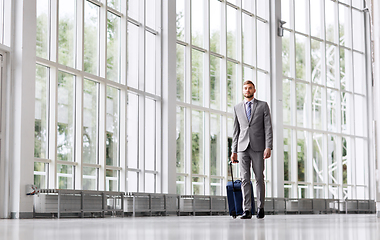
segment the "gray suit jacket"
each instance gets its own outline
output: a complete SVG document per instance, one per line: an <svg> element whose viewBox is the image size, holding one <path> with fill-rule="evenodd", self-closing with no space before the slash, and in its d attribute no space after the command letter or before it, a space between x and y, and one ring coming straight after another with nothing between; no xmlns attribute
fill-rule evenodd
<svg viewBox="0 0 380 240"><path fill-rule="evenodd" d="M266 147L272 149L273 143L273 136L271 118L269 107L266 102L255 99L251 108L251 117L249 121L247 118L244 104L244 101L241 102L234 107L234 121L233 130L232 151L233 153L242 152L246 150L250 146L253 151L264 151Z"/></svg>

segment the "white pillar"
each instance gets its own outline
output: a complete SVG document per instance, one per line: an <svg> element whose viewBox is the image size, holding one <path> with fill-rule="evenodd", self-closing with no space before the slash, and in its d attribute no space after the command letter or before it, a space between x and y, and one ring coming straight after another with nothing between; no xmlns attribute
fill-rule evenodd
<svg viewBox="0 0 380 240"><path fill-rule="evenodd" d="M162 193L176 194L176 0L163 0L162 3L162 160L161 178L162 182Z"/></svg>
<svg viewBox="0 0 380 240"><path fill-rule="evenodd" d="M273 148L271 160L272 162L272 172L273 180L272 185L273 197L284 197L284 167L283 144L283 119L282 88L282 38L277 35L278 27L278 23L281 18L281 0L271 0L271 39L272 43L271 58L272 90L272 97L273 95L271 110L273 129Z"/></svg>
<svg viewBox="0 0 380 240"><path fill-rule="evenodd" d="M9 218L9 210L8 206L9 202L9 151L7 150L10 146L9 141L8 125L10 121L9 120L9 95L10 89L9 85L10 81L10 70L9 55L10 51L6 52L1 49L0 52L2 56L1 62L2 66L0 69L0 80L1 84L0 91L0 103L1 110L0 119L1 123L0 124L1 137L0 148L0 197L0 214L0 218Z"/></svg>
<svg viewBox="0 0 380 240"><path fill-rule="evenodd" d="M375 197L376 205L377 217L380 217L380 152L378 149L380 141L380 133L379 129L380 125L380 112L378 108L378 104L380 100L380 2L375 0L372 3L372 14L373 12L372 19L373 23L372 30L374 44L373 48L374 54L374 61L373 65L374 73L374 79L373 90L372 88L374 98L373 99L373 109L374 119L376 122L376 126L375 130L376 132L376 136L375 143L376 141L375 157L376 161L375 168L376 166L375 173L376 182Z"/></svg>
<svg viewBox="0 0 380 240"><path fill-rule="evenodd" d="M10 210L12 218L31 218L33 215L33 197L25 195L25 185L34 183L34 126L35 92L36 34L36 0L14 0L14 30L12 64L12 90L10 98L12 107L10 113L12 119L10 125L11 144L10 171Z"/></svg>

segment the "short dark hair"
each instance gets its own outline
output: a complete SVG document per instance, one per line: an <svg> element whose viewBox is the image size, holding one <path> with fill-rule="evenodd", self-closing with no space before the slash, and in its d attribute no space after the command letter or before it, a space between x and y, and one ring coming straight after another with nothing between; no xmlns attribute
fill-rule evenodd
<svg viewBox="0 0 380 240"><path fill-rule="evenodd" d="M250 84L253 85L254 89L255 88L255 84L250 80L247 80L243 82L243 86L246 85Z"/></svg>

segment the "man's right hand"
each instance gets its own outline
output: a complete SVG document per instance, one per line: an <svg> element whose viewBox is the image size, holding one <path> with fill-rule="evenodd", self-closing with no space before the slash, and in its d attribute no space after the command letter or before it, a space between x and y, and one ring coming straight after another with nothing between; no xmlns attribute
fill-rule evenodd
<svg viewBox="0 0 380 240"><path fill-rule="evenodd" d="M231 155L231 159L232 163L238 163L239 162L237 158L237 153L232 153Z"/></svg>

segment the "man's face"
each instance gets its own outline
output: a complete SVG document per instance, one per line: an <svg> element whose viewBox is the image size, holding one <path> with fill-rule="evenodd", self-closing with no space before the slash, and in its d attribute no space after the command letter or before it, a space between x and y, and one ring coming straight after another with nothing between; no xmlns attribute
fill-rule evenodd
<svg viewBox="0 0 380 240"><path fill-rule="evenodd" d="M251 84L245 84L247 85L243 85L243 94L245 98L250 99L254 97L254 94L256 91L253 85Z"/></svg>

